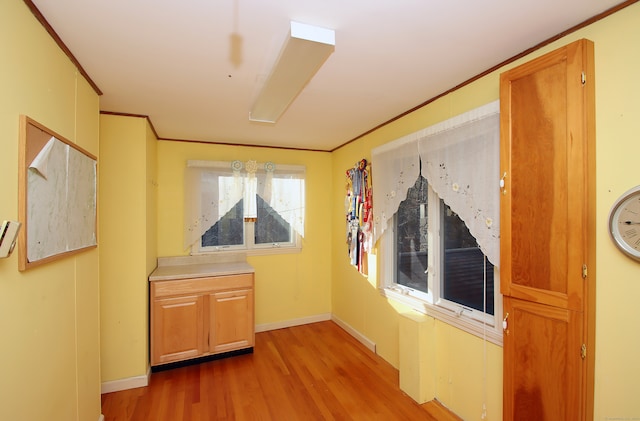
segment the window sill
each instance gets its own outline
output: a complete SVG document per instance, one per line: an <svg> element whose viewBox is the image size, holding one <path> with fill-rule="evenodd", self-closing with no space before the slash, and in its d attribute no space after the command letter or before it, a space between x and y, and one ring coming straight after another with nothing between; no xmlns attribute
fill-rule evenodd
<svg viewBox="0 0 640 421"><path fill-rule="evenodd" d="M503 346L503 335L498 326L492 326L484 324L479 321L439 306L430 303L415 297L411 295L408 289L402 291L390 288L380 288L379 290L382 296L404 304L419 312L427 315L471 334L499 346Z"/></svg>
<svg viewBox="0 0 640 421"><path fill-rule="evenodd" d="M206 255L225 254L242 252L249 256L273 255L292 254L300 253L302 251L302 247L296 246L284 246L280 247L270 247L246 249L242 248L224 248L214 251L202 251L192 252L189 254L195 256Z"/></svg>

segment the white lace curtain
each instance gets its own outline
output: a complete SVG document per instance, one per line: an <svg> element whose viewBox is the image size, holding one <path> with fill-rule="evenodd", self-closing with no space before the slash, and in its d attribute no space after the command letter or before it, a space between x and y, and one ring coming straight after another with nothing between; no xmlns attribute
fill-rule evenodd
<svg viewBox="0 0 640 421"><path fill-rule="evenodd" d="M414 185L420 171L436 193L464 222L493 266L499 266L499 135L499 103L496 101L376 148L372 151L373 187L375 192L374 211L374 242L382 236L399 205L406 197L408 189Z"/></svg>
<svg viewBox="0 0 640 421"><path fill-rule="evenodd" d="M305 168L301 166L277 165L270 162L264 163L234 161L230 162L206 161L188 161L185 171L184 183L185 201L184 244L185 249L199 241L203 234L231 210L239 201L243 200L244 219L256 218L257 214L256 194L260 197L285 220L300 236L304 237L305 177Z"/></svg>

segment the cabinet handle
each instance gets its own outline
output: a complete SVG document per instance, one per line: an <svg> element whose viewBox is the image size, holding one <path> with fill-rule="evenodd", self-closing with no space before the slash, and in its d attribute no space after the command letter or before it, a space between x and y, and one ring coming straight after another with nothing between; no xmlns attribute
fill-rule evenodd
<svg viewBox="0 0 640 421"><path fill-rule="evenodd" d="M508 314L507 312L504 318L502 324L503 330L508 336L509 332L508 327L508 323L507 321L509 316L509 312Z"/></svg>
<svg viewBox="0 0 640 421"><path fill-rule="evenodd" d="M506 195L507 192L506 187L506 180L507 174L505 171L502 176L499 183L500 187L500 189L503 195Z"/></svg>

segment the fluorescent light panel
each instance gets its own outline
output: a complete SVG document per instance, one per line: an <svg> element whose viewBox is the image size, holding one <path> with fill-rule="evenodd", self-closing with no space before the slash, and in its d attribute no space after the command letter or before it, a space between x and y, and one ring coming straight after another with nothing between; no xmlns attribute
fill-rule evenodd
<svg viewBox="0 0 640 421"><path fill-rule="evenodd" d="M320 68L335 48L335 31L292 21L289 35L281 51L278 59L263 87L249 115L249 120L260 122L275 123Z"/></svg>

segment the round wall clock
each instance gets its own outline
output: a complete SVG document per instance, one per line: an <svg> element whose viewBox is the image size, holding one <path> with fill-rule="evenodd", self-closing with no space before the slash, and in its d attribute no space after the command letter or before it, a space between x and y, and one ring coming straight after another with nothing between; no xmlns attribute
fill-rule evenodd
<svg viewBox="0 0 640 421"><path fill-rule="evenodd" d="M609 228L610 234L616 246L626 255L636 260L640 261L640 186L636 186L626 192L618 198L611 209L609 217Z"/></svg>

